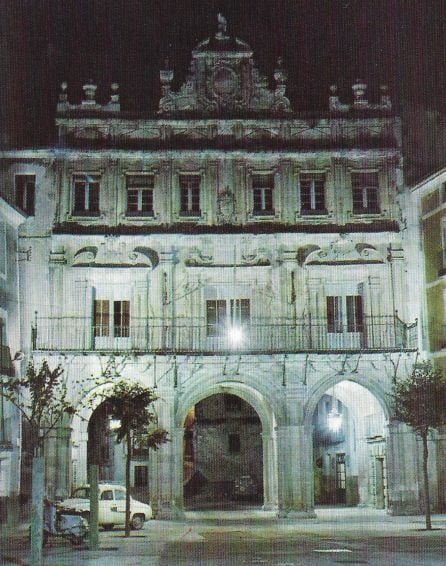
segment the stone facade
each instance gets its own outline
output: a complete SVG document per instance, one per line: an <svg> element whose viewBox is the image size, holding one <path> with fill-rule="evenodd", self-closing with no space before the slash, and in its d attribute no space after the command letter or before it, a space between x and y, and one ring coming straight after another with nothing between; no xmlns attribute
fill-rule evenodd
<svg viewBox="0 0 446 566"><path fill-rule="evenodd" d="M253 63L251 47L227 33L224 18L220 16L218 33L193 50L190 74L178 93L172 90L173 73L167 62L160 74L162 93L157 114L149 117L121 110L118 85L113 83L109 102L97 102L95 83L85 84L83 101L71 104L64 82L57 109L58 147L5 152L0 161L0 176L5 198L15 198L20 174L35 175L35 214L29 217L20 232L21 249L32 251L21 264L22 285L26 291L21 320L24 351L36 359L63 364L67 381L86 380L85 396L73 399L83 408L48 447L48 494L63 495L87 480L89 422L94 408L86 402L94 392L95 379L103 375L128 377L157 388L161 399L157 408L160 422L170 433L172 441L135 465L148 467L148 496L162 517L182 514L184 507L185 424L192 408L214 395L227 394L239 397L251 407L261 425L256 476L262 479L263 506L283 516L314 516L314 490L346 488L349 502L384 507L399 513L418 511L421 488L418 446L409 430L392 420L387 396L393 380L409 372L420 347L420 294L413 292L419 273L416 230L410 216L402 172L400 120L395 116L385 87L378 102L368 102L364 81L354 83L352 102L342 103L331 86L327 111L310 116L293 111L286 95L286 73L279 59L272 89ZM344 408L346 443L325 442L322 406L325 401ZM122 480L119 463L113 480Z"/></svg>

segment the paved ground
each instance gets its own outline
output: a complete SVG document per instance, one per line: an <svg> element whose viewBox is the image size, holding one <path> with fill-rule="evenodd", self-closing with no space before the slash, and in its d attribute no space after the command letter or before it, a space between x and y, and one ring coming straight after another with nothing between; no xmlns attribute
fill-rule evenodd
<svg viewBox="0 0 446 566"><path fill-rule="evenodd" d="M100 550L91 552L88 548L72 548L64 539L55 539L44 551L44 565L157 566L275 566L319 565L344 563L392 566L436 566L446 564L446 515L434 515L433 520L434 531L424 531L424 517L390 517L383 511L355 508L327 509L317 509L317 519L291 520L276 520L270 514L255 510L190 512L184 521L149 521L143 531L135 532L127 540L121 528L110 532L100 531ZM3 528L0 535L0 563L6 565L24 565L28 563L27 525L23 525L12 532Z"/></svg>

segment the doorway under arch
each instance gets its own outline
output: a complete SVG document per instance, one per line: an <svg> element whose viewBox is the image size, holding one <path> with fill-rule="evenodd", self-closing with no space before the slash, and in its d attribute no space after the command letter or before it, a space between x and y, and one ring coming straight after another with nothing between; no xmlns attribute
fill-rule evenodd
<svg viewBox="0 0 446 566"><path fill-rule="evenodd" d="M312 419L313 429L313 458L315 505L363 505L378 508L387 508L386 426L387 419L380 401L365 387L354 381L343 380L328 387L319 399L314 410Z"/></svg>
<svg viewBox="0 0 446 566"><path fill-rule="evenodd" d="M255 409L246 401L234 394L225 392L212 394L196 403L188 412L184 422L183 459L183 475L184 503L186 508L236 508L242 505L263 505L263 450L262 423Z"/></svg>
<svg viewBox="0 0 446 566"><path fill-rule="evenodd" d="M123 444L118 444L115 439L113 431L115 425L108 401L104 401L99 406L94 409L88 422L87 459L87 470L89 470L91 464L97 464L99 468L99 480L106 482L125 482L125 470L124 466L125 450Z"/></svg>

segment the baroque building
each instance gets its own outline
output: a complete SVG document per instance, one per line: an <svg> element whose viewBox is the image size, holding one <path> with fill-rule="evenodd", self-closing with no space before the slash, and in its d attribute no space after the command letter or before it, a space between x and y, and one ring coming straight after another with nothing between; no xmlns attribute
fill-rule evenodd
<svg viewBox="0 0 446 566"><path fill-rule="evenodd" d="M293 110L286 94L286 73L279 58L272 85L257 69L250 46L227 33L225 19L220 15L217 33L194 48L189 74L179 91L172 90L173 76L168 60L160 74L162 92L157 113L149 116L121 109L118 84L112 84L109 102L98 102L95 82L85 83L83 101L71 102L64 82L57 107L58 146L44 149L12 150L2 154L0 176L5 199L18 201L28 216L20 231L20 253L31 250L19 267L26 299L21 310L22 350L35 360L61 364L81 413L62 425L47 446L47 488L49 496L64 496L74 487L88 481L88 463L99 454L102 479L123 481L123 452L112 440L113 418L94 396L97 378L129 378L157 388L159 421L170 433L171 441L150 456L143 447L135 452L131 479L136 493L151 500L160 517L177 516L189 507L218 502L230 505L244 494L280 516L314 516L315 504L345 503L384 507L394 514L419 511L422 498L421 458L414 434L392 418L388 395L394 379L409 373L421 346L421 325L416 323L422 311L418 233L402 176L401 125L384 86L379 101L369 102L366 84L358 79L352 87L352 101L341 101L332 85L325 112L306 114ZM432 477L435 505L440 508L441 461L433 454ZM82 395L74 385L81 380L84 384Z"/></svg>

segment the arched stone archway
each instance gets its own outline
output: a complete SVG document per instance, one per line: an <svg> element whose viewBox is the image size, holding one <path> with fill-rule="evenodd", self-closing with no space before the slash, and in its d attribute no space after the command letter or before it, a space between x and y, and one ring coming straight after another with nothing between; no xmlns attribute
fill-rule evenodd
<svg viewBox="0 0 446 566"><path fill-rule="evenodd" d="M275 416L267 400L259 391L244 383L237 381L226 381L202 386L197 385L185 393L179 400L175 418L174 450L176 463L174 485L175 483L177 506L183 507L184 503L183 480L183 447L184 423L190 408L206 398L223 393L239 397L254 409L258 416L261 424L263 463L263 490L264 500L263 509L268 510L278 509L278 485L276 431L276 421Z"/></svg>
<svg viewBox="0 0 446 566"><path fill-rule="evenodd" d="M315 504L331 505L335 504L362 505L380 508L388 507L389 503L388 453L389 419L390 411L385 393L378 384L354 374L337 374L318 383L311 393L305 408L305 421L313 424L313 469L315 493Z"/></svg>
<svg viewBox="0 0 446 566"><path fill-rule="evenodd" d="M308 393L308 400L305 407L304 419L305 425L311 425L314 412L319 400L326 391L341 382L346 381L350 381L363 387L367 390L378 400L387 419L389 419L390 413L390 409L385 390L378 384L361 376L356 373L342 374L331 375L317 382L316 386Z"/></svg>

